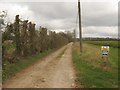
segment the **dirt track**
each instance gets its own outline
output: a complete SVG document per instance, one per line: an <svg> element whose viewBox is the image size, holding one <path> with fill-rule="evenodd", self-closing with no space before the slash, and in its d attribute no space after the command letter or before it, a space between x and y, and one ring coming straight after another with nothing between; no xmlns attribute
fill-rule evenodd
<svg viewBox="0 0 120 90"><path fill-rule="evenodd" d="M74 85L75 79L75 74L74 69L72 63L72 58L71 54L72 48L72 43L69 44L65 46L53 53L44 58L33 65L22 71L15 76L9 80L8 80L3 84L3 88L69 88L73 87L74 89L75 83ZM64 50L65 48L65 50L64 54L60 57L58 58L57 56Z"/></svg>

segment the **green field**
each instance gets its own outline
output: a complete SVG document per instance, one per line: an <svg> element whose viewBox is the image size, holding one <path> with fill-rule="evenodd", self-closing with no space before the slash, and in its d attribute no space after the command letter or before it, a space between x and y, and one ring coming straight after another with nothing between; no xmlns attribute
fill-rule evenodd
<svg viewBox="0 0 120 90"><path fill-rule="evenodd" d="M73 62L75 66L77 74L77 77L76 82L80 88L80 86L82 86L88 88L114 88L118 87L118 49L120 49L120 48L118 48L110 47L110 51L108 60L106 65L104 65L104 62L102 58L101 57L100 49L103 42L100 43L102 44L96 45L95 41L91 42L91 44L88 44L88 40L86 44L85 42L83 45L83 54L79 53L79 43L75 43L73 46L73 53L72 51L73 57ZM96 43L98 44L98 42Z"/></svg>
<svg viewBox="0 0 120 90"><path fill-rule="evenodd" d="M88 43L96 45L110 45L108 46L113 47L120 48L119 44L120 42L120 41L85 41L83 42Z"/></svg>

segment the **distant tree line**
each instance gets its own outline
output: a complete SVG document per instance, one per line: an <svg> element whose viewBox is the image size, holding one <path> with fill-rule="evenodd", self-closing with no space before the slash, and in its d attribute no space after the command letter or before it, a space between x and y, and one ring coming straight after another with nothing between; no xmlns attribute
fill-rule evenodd
<svg viewBox="0 0 120 90"><path fill-rule="evenodd" d="M108 38L110 37L103 38L97 37L95 38L89 37L87 38L83 38L84 41L109 41L116 40L116 41L120 40L119 38Z"/></svg>
<svg viewBox="0 0 120 90"><path fill-rule="evenodd" d="M28 21L29 20L23 20L25 21L20 20L19 15L17 15L16 14L14 23L10 23L6 26L4 31L2 33L2 54L3 60L7 60L11 63L13 63L15 58L16 60L19 57L25 57L29 55L33 55L39 53L41 53L49 49L53 49L58 48L72 41L72 34L68 33L64 33L62 32L58 33L46 30L48 29L44 27L41 27L40 25L39 30L36 30L35 25L36 27L36 24ZM9 46L8 47L8 43L12 44L11 48L14 47L15 47L11 53L10 54L10 55L7 54L7 50Z"/></svg>

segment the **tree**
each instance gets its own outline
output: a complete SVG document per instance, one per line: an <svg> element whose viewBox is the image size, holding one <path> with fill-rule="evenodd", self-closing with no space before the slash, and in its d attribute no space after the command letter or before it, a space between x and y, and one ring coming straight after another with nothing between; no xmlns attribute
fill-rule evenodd
<svg viewBox="0 0 120 90"><path fill-rule="evenodd" d="M5 52L5 48L4 45L2 43L4 42L4 38L2 38L2 30L4 25L5 26L5 19L7 15L7 12L5 11L0 12L0 38L2 38L2 39L0 40L0 46L2 44L2 48L0 47L1 52L2 51L2 59L4 59L4 52ZM4 33L3 36L4 36ZM1 41L2 40L2 41Z"/></svg>
<svg viewBox="0 0 120 90"><path fill-rule="evenodd" d="M34 42L35 38L36 40L35 35L36 35L35 30L35 24L32 24L30 21L29 23L29 29L28 27L29 33L29 40L30 48L30 52L31 54L35 54L35 42L34 44L35 40Z"/></svg>
<svg viewBox="0 0 120 90"><path fill-rule="evenodd" d="M22 54L23 56L27 56L28 54L28 35L27 31L28 27L28 20L24 20L23 23L21 33L21 40Z"/></svg>
<svg viewBox="0 0 120 90"><path fill-rule="evenodd" d="M20 27L19 22L20 22L19 15L16 15L15 19L14 28L15 39L16 47L16 53L17 55L21 55L21 45L20 34L19 25Z"/></svg>

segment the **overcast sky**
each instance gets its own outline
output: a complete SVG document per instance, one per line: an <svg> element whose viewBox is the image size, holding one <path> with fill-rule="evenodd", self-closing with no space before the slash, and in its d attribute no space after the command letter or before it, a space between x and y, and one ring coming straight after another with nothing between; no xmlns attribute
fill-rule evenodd
<svg viewBox="0 0 120 90"><path fill-rule="evenodd" d="M4 3L0 2L0 11L5 10L7 10L7 21L13 22L14 20L15 15L19 14L21 19L24 20L24 19L28 19L33 22L36 23L37 26L36 27L42 26L46 27L50 30L53 30L58 32L61 31L74 31L72 30L76 29L76 34L78 38L78 27L76 27L77 10L77 2L13 2L8 2ZM82 22L82 27L83 37L118 37L118 2L82 2L81 4Z"/></svg>

